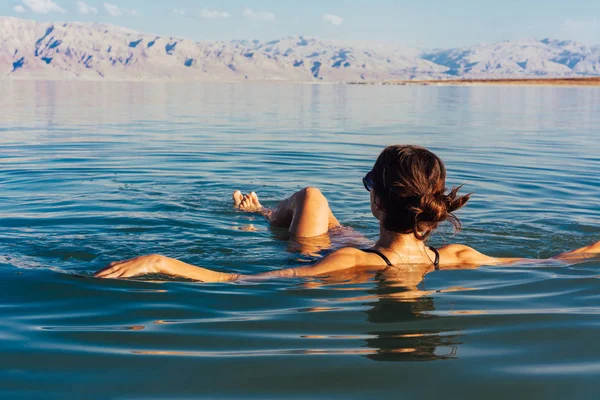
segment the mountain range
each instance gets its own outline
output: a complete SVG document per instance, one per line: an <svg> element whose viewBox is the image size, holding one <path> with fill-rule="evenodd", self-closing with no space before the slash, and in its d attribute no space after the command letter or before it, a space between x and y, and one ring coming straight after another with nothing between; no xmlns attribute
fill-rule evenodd
<svg viewBox="0 0 600 400"><path fill-rule="evenodd" d="M52 23L0 17L0 79L73 79L98 80L258 81L327 82L380 82L392 80L417 80L575 77L600 76L600 46L587 46L577 42L547 39L536 40L508 41L449 49L426 50L400 45L324 40L300 36L271 41L247 40L225 41L198 41L145 34L109 25L89 23Z"/></svg>

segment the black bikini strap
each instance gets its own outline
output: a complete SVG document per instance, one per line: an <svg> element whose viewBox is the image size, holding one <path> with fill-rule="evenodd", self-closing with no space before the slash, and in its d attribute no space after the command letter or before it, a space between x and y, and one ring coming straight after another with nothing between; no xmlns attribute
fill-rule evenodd
<svg viewBox="0 0 600 400"><path fill-rule="evenodd" d="M429 247L430 250L434 252L435 256L435 259L433 263L435 268L435 270L439 270L439 264L440 256L438 250L433 247Z"/></svg>
<svg viewBox="0 0 600 400"><path fill-rule="evenodd" d="M393 265L386 256L379 251L375 249L361 249L363 252L372 253L376 254L385 261L388 266L393 266ZM435 255L435 259L433 263L435 270L439 270L439 266L440 256L438 250L433 247L429 247L429 248Z"/></svg>
<svg viewBox="0 0 600 400"><path fill-rule="evenodd" d="M376 254L384 260L388 266L393 266L393 265L386 256L379 251L375 249L361 249L363 252L372 253Z"/></svg>

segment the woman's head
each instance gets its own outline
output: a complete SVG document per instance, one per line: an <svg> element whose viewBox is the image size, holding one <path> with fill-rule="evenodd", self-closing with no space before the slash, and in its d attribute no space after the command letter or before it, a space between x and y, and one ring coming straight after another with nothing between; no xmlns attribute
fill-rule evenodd
<svg viewBox="0 0 600 400"><path fill-rule="evenodd" d="M369 177L373 184L372 196L375 207L374 214L383 211L381 223L386 230L401 233L414 233L418 239L425 240L440 223L446 220L450 221L456 229L460 229L460 221L451 213L466 204L470 195L458 196L458 188L454 188L446 194L446 169L441 159L427 149L421 147L408 145L395 145L385 148L378 158Z"/></svg>

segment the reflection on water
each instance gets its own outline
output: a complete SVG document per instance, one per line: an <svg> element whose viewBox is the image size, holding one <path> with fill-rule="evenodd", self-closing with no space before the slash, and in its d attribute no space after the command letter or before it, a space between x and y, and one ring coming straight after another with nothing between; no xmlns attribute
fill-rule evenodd
<svg viewBox="0 0 600 400"><path fill-rule="evenodd" d="M367 334L371 337L365 340L368 347L376 349L376 353L366 356L370 359L378 361L429 361L452 358L456 357L460 334L449 329L440 330L408 329L373 330ZM411 297L410 288L403 288L392 282L383 280L377 282L377 287L368 293L376 293L377 301L368 303L367 318L370 323L391 326L409 326L418 327L419 320L426 318L440 318L431 314L435 309L434 298L425 296Z"/></svg>
<svg viewBox="0 0 600 400"><path fill-rule="evenodd" d="M209 268L240 273L260 272L312 262L346 243L367 247L378 233L361 180L385 144L412 143L431 148L447 162L450 185L463 184L475 196L459 214L465 229L455 237L447 228L431 239L433 246L459 241L496 256L546 257L599 239L600 157L600 90L593 88L509 87L368 87L333 85L203 85L0 81L0 227L0 316L3 322L0 331L0 398L141 398L145 399L222 398L424 398L463 397L466 386L473 397L594 398L597 386L600 283L598 258L571 265L555 263L423 273L387 270L385 274L356 270L316 279L202 285L152 276L153 281L106 281L89 278L91 273L109 262L142 254L160 253ZM346 232L308 241L294 241L258 217L234 211L229 200L233 190L257 191L267 207L307 184L321 187Z"/></svg>
<svg viewBox="0 0 600 400"><path fill-rule="evenodd" d="M407 279L398 279L396 271L390 271L391 268L382 272L372 272L360 270L338 272L329 277L321 278L304 285L313 289L325 286L335 285L335 291L344 291L353 290L351 285L369 283L370 288L364 290L365 295L358 297L346 297L339 300L343 302L352 303L359 302L366 307L363 311L372 330L356 336L326 336L330 339L363 339L366 347L373 350L365 352L367 358L377 361L432 361L457 357L460 332L449 327L442 329L422 329L420 322L426 319L436 319L441 317L435 314L435 303L432 294L471 290L462 288L450 288L446 290L430 291L420 290L417 286L421 281L422 275ZM324 312L344 309L344 307L312 307L309 312ZM305 336L311 338L322 338L319 336Z"/></svg>

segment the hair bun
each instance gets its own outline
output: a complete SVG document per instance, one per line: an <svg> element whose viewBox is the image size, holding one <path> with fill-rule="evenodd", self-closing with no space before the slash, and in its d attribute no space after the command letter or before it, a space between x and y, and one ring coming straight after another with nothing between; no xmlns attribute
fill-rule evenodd
<svg viewBox="0 0 600 400"><path fill-rule="evenodd" d="M425 193L420 199L420 203L418 209L415 209L415 217L416 221L437 224L447 219L448 213L448 205L444 195L442 194Z"/></svg>
<svg viewBox="0 0 600 400"><path fill-rule="evenodd" d="M460 229L460 222L452 213L466 204L471 195L459 196L458 192L461 187L454 188L447 193L445 185L446 171L443 162L434 154L428 150L417 146L404 145L388 146L379 156L372 170L376 205L386 213L383 223L384 228L392 232L407 233L412 233L420 240L425 240L440 223L447 220L452 223L456 230Z"/></svg>

